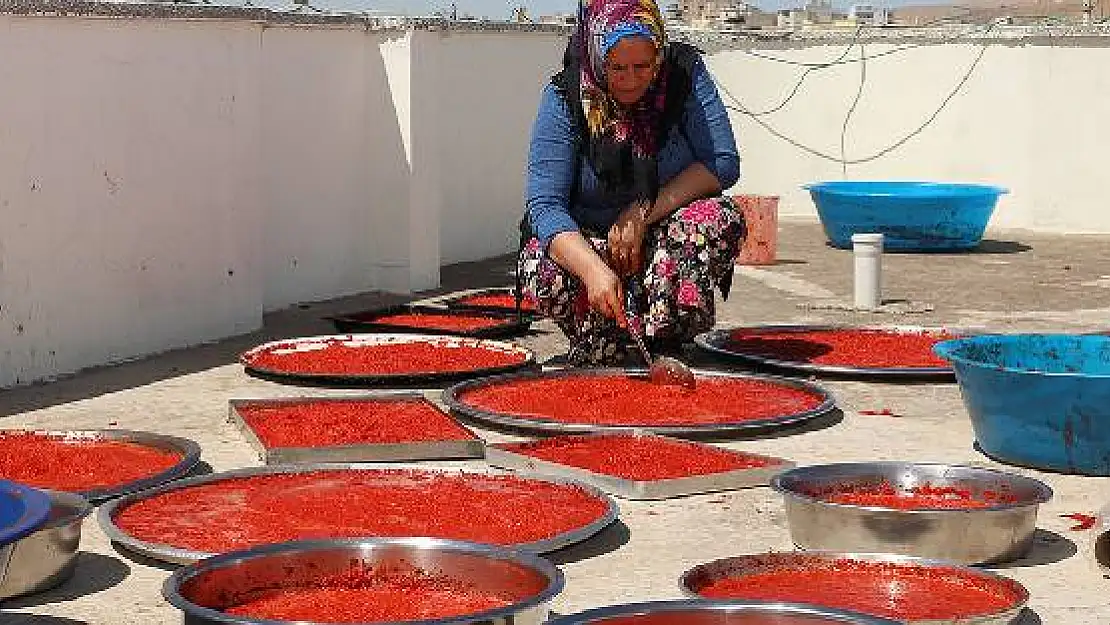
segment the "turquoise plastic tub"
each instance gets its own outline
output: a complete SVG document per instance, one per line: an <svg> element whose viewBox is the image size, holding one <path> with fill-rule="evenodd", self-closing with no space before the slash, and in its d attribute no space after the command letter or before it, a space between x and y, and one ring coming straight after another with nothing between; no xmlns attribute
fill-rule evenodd
<svg viewBox="0 0 1110 625"><path fill-rule="evenodd" d="M858 233L880 233L884 235L884 249L900 251L945 251L970 249L979 245L1000 196L1008 191L1000 187L977 184L901 181L830 181L803 186L809 191L829 241L834 247L848 249L852 248L851 235Z"/></svg>
<svg viewBox="0 0 1110 625"><path fill-rule="evenodd" d="M1110 336L1053 334L1016 334L1012 335L985 335L942 342L933 347L936 354L952 363L981 450L993 458L1016 465L1087 475L1110 476Z"/></svg>

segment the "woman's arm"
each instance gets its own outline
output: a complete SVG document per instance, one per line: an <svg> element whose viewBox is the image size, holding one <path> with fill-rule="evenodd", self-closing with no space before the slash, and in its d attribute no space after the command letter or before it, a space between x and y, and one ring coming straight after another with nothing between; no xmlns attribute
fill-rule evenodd
<svg viewBox="0 0 1110 625"><path fill-rule="evenodd" d="M736 184L740 174L740 158L727 111L704 61L698 58L692 68L692 89L687 104L682 128L696 160L663 186L647 220L650 225L695 200L714 196Z"/></svg>
<svg viewBox="0 0 1110 625"><path fill-rule="evenodd" d="M740 177L740 160L729 118L712 78L703 61L699 58L693 67L691 94L686 105L683 130L696 160L663 185L653 205L631 206L621 213L609 234L609 241L614 257L614 265L622 275L638 271L642 265L642 245L648 226L663 219L678 209L695 200L713 196L734 185Z"/></svg>
<svg viewBox="0 0 1110 625"><path fill-rule="evenodd" d="M594 309L624 325L623 295L618 277L580 233L578 225L569 214L569 205L578 159L569 110L553 86L549 85L543 91L530 142L525 199L527 215L534 232L552 260L580 279L586 287L590 303Z"/></svg>

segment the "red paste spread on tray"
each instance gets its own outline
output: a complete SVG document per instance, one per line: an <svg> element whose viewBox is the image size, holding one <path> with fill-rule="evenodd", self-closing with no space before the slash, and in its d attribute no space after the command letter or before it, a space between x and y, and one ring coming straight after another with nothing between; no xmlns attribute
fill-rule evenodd
<svg viewBox="0 0 1110 625"><path fill-rule="evenodd" d="M526 362L527 356L523 351L504 349L456 340L434 342L428 341L397 342L378 344L364 344L336 339L317 344L319 349L296 349L296 342L283 343L249 354L246 359L250 367L290 374L341 375L386 375L442 373L452 373L518 365Z"/></svg>
<svg viewBox="0 0 1110 625"><path fill-rule="evenodd" d="M702 425L761 420L796 414L817 408L823 401L821 396L811 392L767 381L742 378L699 378L694 391L675 385L652 384L647 378L618 375L545 377L512 381L473 388L462 394L461 400L467 405L493 412L562 423L610 425L654 425L663 426Z"/></svg>
<svg viewBox="0 0 1110 625"><path fill-rule="evenodd" d="M504 607L513 604L512 598L479 589L468 583L442 575L411 574L406 576L395 574L383 574L356 569L350 573L312 586L280 588L258 593L223 611L228 614L258 619L328 623L357 623L390 622L461 617Z"/></svg>
<svg viewBox="0 0 1110 625"><path fill-rule="evenodd" d="M76 492L117 487L129 482L154 476L171 468L183 459L182 454L158 449L135 443L96 438L28 433L0 433L0 478L22 483L34 487Z"/></svg>
<svg viewBox="0 0 1110 625"><path fill-rule="evenodd" d="M478 294L480 295L464 296L457 300L459 304L492 308L501 308L516 311L516 299L514 295L510 294ZM526 298L521 300L521 311L532 311L536 310L535 306Z"/></svg>
<svg viewBox="0 0 1110 625"><path fill-rule="evenodd" d="M262 403L237 407L238 413L254 432L266 448L296 448L344 445L466 440L475 439L474 435L461 426L431 403L423 400L375 400L359 399L318 401Z"/></svg>
<svg viewBox="0 0 1110 625"><path fill-rule="evenodd" d="M911 510L938 509L979 509L1015 503L1018 499L1012 493L1002 490L990 491L974 494L970 490L956 487L925 484L905 490L899 489L889 483L865 485L847 485L811 492L811 496L833 503Z"/></svg>
<svg viewBox="0 0 1110 625"><path fill-rule="evenodd" d="M972 575L953 568L940 568L849 560L839 560L795 569L768 572L721 579L701 589L698 594L708 599L736 599L809 603L901 620L954 619L996 613L1012 607L1021 598L1015 585Z"/></svg>
<svg viewBox="0 0 1110 625"><path fill-rule="evenodd" d="M142 541L215 554L256 545L303 539L388 536L426 536L507 545L540 541L594 522L605 516L609 504L580 487L499 475L441 473L399 470L342 470L256 476L223 480L177 489L122 507L114 522L124 532Z"/></svg>
<svg viewBox="0 0 1110 625"><path fill-rule="evenodd" d="M497 317L455 313L445 314L406 313L378 317L368 320L376 324L428 329L465 332L492 328L505 325L508 320Z"/></svg>
<svg viewBox="0 0 1110 625"><path fill-rule="evenodd" d="M960 337L952 333L866 329L837 329L804 331L749 329L738 329L731 333L725 347L736 352L780 361L863 368L950 368L950 364L933 353L932 348L936 343Z"/></svg>
<svg viewBox="0 0 1110 625"><path fill-rule="evenodd" d="M599 436L561 436L530 442L499 445L502 449L544 460L625 479L643 481L669 479L711 474L768 466L769 459L701 444L658 437L623 435Z"/></svg>

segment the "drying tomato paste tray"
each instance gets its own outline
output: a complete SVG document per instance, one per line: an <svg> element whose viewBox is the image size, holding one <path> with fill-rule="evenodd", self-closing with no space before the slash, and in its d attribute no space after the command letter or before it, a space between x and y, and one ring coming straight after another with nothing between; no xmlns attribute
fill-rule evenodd
<svg viewBox="0 0 1110 625"><path fill-rule="evenodd" d="M264 399L230 399L228 421L238 428L262 461L268 465L289 463L380 462L481 458L484 453L484 442L420 393L409 392L335 397L288 397ZM314 446L268 446L244 413L253 408L273 408L309 404L347 403L362 402L381 404L415 403L429 411L427 419L442 419L441 425L458 436L448 439L395 442L372 442L349 444L322 444ZM428 425L427 421L413 424L417 428Z"/></svg>
<svg viewBox="0 0 1110 625"><path fill-rule="evenodd" d="M515 290L512 286L474 290L452 294L440 301L450 309L473 311L510 312L516 317ZM521 315L527 317L534 317L538 314L526 299L521 300ZM489 303L473 303L476 298L503 298L507 301L505 305Z"/></svg>
<svg viewBox="0 0 1110 625"><path fill-rule="evenodd" d="M385 484L419 484L421 475L461 476L465 478L514 477L538 484L571 486L582 491L584 497L595 504L597 511L574 525L537 540L503 543L504 547L537 554L549 553L590 538L618 519L619 511L616 502L597 487L572 480L540 475L510 475L488 471L474 471L439 469L400 469L393 467L354 463L315 463L278 465L237 469L184 479L116 499L101 507L97 513L98 523L111 542L135 554L171 564L191 564L216 555L214 553L149 541L133 535L118 525L117 519L129 506L145 504L161 496L194 487L203 487L263 476L281 476L308 473L344 472L389 473L381 478ZM516 524L525 522L511 520L514 510L509 506L502 510L493 510L500 517L505 517ZM210 519L206 522L213 528L226 527L227 520ZM396 474L407 471L417 475L411 482ZM424 506L417 514L435 513L436 507ZM394 514L403 515L404 510L395 510Z"/></svg>
<svg viewBox="0 0 1110 625"><path fill-rule="evenodd" d="M1 429L0 436L14 434L28 434L53 437L70 440L105 441L128 443L178 455L180 459L170 467L149 476L132 480L109 487L69 491L84 498L91 503L98 504L125 494L139 491L184 477L189 474L200 461L201 449L197 443L189 439L149 432L118 429L59 430L37 429Z"/></svg>
<svg viewBox="0 0 1110 625"><path fill-rule="evenodd" d="M239 358L245 372L253 376L281 383L342 386L429 385L521 370L538 368L534 351L510 342L444 335L397 333L370 333L309 336L273 341L259 345L243 353ZM366 368L362 362L354 368L328 361L327 352L334 348L351 350L389 348L405 349L413 346L420 346L434 349L446 357L456 350L489 356L486 363L458 363L449 368L435 364L415 364L407 368L394 366L405 360L394 354L381 354L374 366ZM284 363L281 359L292 355L319 359L310 370L297 363Z"/></svg>
<svg viewBox="0 0 1110 625"><path fill-rule="evenodd" d="M867 366L813 362L802 357L791 359L788 354L776 355L769 351L762 353L738 348L732 338L734 332L768 333L785 334L832 331L875 331L894 334L919 335L966 336L985 332L983 328L930 327L905 325L875 326L820 325L791 324L765 324L712 330L696 336L694 342L701 349L721 358L754 366L787 372L845 378L874 379L940 380L949 381L955 378L954 370L950 365L922 366Z"/></svg>
<svg viewBox="0 0 1110 625"><path fill-rule="evenodd" d="M792 461L780 458L742 452L743 456L765 462L763 466L737 469L707 474L648 480L629 479L538 458L506 449L514 444L490 444L486 450L486 460L490 465L511 470L571 479L595 486L603 491L620 498L631 500L659 500L708 493L766 486L775 475L796 465ZM628 434L643 440L657 440L661 442L680 442L675 439L644 433ZM575 438L607 438L613 435L587 434ZM741 453L730 450L722 450L731 453Z"/></svg>
<svg viewBox="0 0 1110 625"><path fill-rule="evenodd" d="M611 432L635 432L684 437L742 437L797 426L827 414L836 408L835 400L828 391L815 384L797 379L759 374L711 370L693 370L697 381L734 382L751 385L769 393L792 394L805 399L805 407L783 407L781 411L756 417L730 417L707 419L692 417L687 420L672 418L655 422L631 420L617 423L603 423L570 419L558 419L545 415L531 414L524 410L504 410L481 405L468 395L509 388L515 385L574 380L591 377L611 377L618 382L624 379L642 380L647 385L648 373L646 369L597 368L518 372L475 379L454 384L443 391L443 401L451 413L469 421L520 432L546 434L577 434ZM588 404L589 400L578 396L554 395L561 402ZM625 398L631 407L643 400L643 396L631 395ZM676 411L681 413L685 398L677 398L673 402ZM645 385L640 392L651 387Z"/></svg>
<svg viewBox="0 0 1110 625"><path fill-rule="evenodd" d="M521 335L528 331L533 319L530 315L517 316L514 312L491 309L457 309L411 304L393 306L325 317L341 333L372 333L376 332L395 333L438 334L479 338L501 338ZM401 315L413 315L426 318L429 324L407 323L403 320L389 321L388 317L395 317ZM467 328L465 321L471 321L472 327Z"/></svg>

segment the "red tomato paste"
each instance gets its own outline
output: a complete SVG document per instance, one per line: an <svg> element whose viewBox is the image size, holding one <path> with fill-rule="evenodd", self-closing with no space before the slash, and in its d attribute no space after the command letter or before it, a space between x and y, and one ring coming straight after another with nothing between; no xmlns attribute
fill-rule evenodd
<svg viewBox="0 0 1110 625"><path fill-rule="evenodd" d="M129 482L154 476L173 467L184 458L181 454L133 443L96 438L28 433L0 433L0 477L35 487L74 492L117 487Z"/></svg>
<svg viewBox="0 0 1110 625"><path fill-rule="evenodd" d="M326 580L315 586L279 588L263 592L224 610L228 614L258 619L328 623L358 623L391 622L459 617L504 607L513 603L512 598L481 590L468 583L444 576L422 575L401 576L357 571L336 580Z"/></svg>
<svg viewBox="0 0 1110 625"><path fill-rule="evenodd" d="M319 401L261 403L239 407L238 412L255 433L266 448L317 447L341 445L418 442L425 441L469 440L476 437L426 400L388 400L354 399Z"/></svg>
<svg viewBox="0 0 1110 625"><path fill-rule="evenodd" d="M404 313L373 318L372 322L377 324L416 328L450 331L465 332L492 328L506 324L506 320L498 317L454 313L448 314Z"/></svg>
<svg viewBox="0 0 1110 625"><path fill-rule="evenodd" d="M809 567L753 574L719 580L700 590L698 594L711 599L736 599L809 603L900 620L957 619L996 613L1012 607L1021 597L1016 584L985 579L953 568L939 568L848 560L816 563Z"/></svg>
<svg viewBox="0 0 1110 625"><path fill-rule="evenodd" d="M514 295L510 294L477 294L479 295L464 296L458 300L458 303L469 306L477 306L491 308L496 308L516 311L516 299ZM533 311L537 309L531 301L526 298L521 300L521 311Z"/></svg>
<svg viewBox="0 0 1110 625"><path fill-rule="evenodd" d="M548 377L512 381L475 388L464 393L461 398L466 404L494 412L563 423L613 425L699 425L761 420L808 411L819 406L823 400L821 396L807 391L766 381L741 378L701 378L693 391L674 385L653 384L646 378L617 374L613 375Z"/></svg>
<svg viewBox="0 0 1110 625"><path fill-rule="evenodd" d="M502 349L487 345L453 339L448 341L419 341L378 344L363 344L336 339L322 343L323 348L296 350L294 342L279 344L246 356L249 366L264 370L292 374L343 375L387 375L461 372L523 364L528 358L523 351Z"/></svg>
<svg viewBox="0 0 1110 625"><path fill-rule="evenodd" d="M805 331L746 329L732 331L726 348L740 353L787 362L797 362L863 368L949 368L950 364L932 353L933 346L942 341L958 338L956 335L942 332L921 332L871 329L837 329Z"/></svg>
<svg viewBox="0 0 1110 625"><path fill-rule="evenodd" d="M834 503L908 510L947 509L979 509L1015 503L1017 499L1013 494L1005 491L985 491L975 496L970 490L951 486L940 486L929 484L920 485L903 491L888 483L865 485L849 485L841 486L821 492L814 492L812 496Z"/></svg>
<svg viewBox="0 0 1110 625"><path fill-rule="evenodd" d="M427 536L508 545L539 541L595 522L606 514L609 503L579 487L501 475L439 473L400 469L396 470L337 470L237 478L176 489L121 508L115 521L123 531L142 541L216 554L257 545L307 539L389 536Z"/></svg>
<svg viewBox="0 0 1110 625"><path fill-rule="evenodd" d="M531 442L499 445L502 449L544 460L625 479L642 481L669 479L711 474L766 466L769 461L764 458L702 444L664 438L627 435L607 435L603 436L562 436Z"/></svg>

